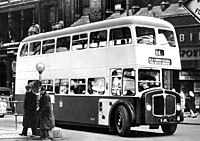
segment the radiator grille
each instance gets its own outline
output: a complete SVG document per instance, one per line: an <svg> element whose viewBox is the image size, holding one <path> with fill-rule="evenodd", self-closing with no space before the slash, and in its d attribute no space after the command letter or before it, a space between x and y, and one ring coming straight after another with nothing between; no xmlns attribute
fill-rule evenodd
<svg viewBox="0 0 200 141"><path fill-rule="evenodd" d="M153 115L158 116L168 116L175 115L176 109L176 97L174 95L166 94L161 94L159 95L154 95L152 98Z"/></svg>

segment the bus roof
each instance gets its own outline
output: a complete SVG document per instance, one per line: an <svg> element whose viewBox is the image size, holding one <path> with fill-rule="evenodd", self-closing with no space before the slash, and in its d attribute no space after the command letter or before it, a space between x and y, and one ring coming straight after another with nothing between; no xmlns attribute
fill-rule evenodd
<svg viewBox="0 0 200 141"><path fill-rule="evenodd" d="M82 25L74 27L70 27L59 30L42 33L30 36L24 39L22 42L26 42L38 40L42 40L48 38L52 38L57 36L61 36L65 35L70 34L87 31L90 30L102 29L106 27L112 27L116 26L133 24L140 25L145 25L157 27L166 28L170 28L174 27L168 22L158 18L153 17L141 16L128 16L126 17L118 18L114 19L106 20L98 22Z"/></svg>

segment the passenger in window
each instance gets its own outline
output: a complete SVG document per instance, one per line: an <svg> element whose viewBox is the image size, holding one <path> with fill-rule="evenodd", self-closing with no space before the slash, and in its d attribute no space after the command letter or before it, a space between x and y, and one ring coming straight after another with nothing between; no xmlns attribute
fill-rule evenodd
<svg viewBox="0 0 200 141"><path fill-rule="evenodd" d="M94 85L94 81L88 81L88 92L89 94L93 94L93 89L92 89Z"/></svg>
<svg viewBox="0 0 200 141"><path fill-rule="evenodd" d="M123 88L124 92L123 90L123 95L134 95L135 93L135 79L129 78L125 78L124 82L123 83L124 87Z"/></svg>
<svg viewBox="0 0 200 141"><path fill-rule="evenodd" d="M115 95L121 95L121 78L119 77L114 77L112 81L112 94Z"/></svg>
<svg viewBox="0 0 200 141"><path fill-rule="evenodd" d="M81 86L76 84L77 85L72 85L70 88L70 93L73 94L85 94L85 86Z"/></svg>
<svg viewBox="0 0 200 141"><path fill-rule="evenodd" d="M101 94L99 95L104 94L105 90L104 79L100 78L92 78L91 80L91 77L88 81L88 92L91 94Z"/></svg>
<svg viewBox="0 0 200 141"><path fill-rule="evenodd" d="M59 87L59 85L56 85L55 88L55 93L58 94L60 90Z"/></svg>
<svg viewBox="0 0 200 141"><path fill-rule="evenodd" d="M75 87L76 86L72 85L70 87L70 94L75 94L75 90L74 92Z"/></svg>
<svg viewBox="0 0 200 141"><path fill-rule="evenodd" d="M68 94L68 90L66 86L60 86L60 94Z"/></svg>

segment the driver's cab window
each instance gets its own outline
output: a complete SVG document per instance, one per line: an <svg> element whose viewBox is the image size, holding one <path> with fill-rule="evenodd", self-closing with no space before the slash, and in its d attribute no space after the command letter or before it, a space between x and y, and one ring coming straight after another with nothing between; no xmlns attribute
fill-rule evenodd
<svg viewBox="0 0 200 141"><path fill-rule="evenodd" d="M138 72L138 81L139 79L138 84L139 92L147 89L155 87L159 87L161 86L160 77L160 72L159 70L145 69L139 69Z"/></svg>
<svg viewBox="0 0 200 141"><path fill-rule="evenodd" d="M135 71L132 69L124 69L123 74L123 95L135 95L136 91L135 80Z"/></svg>
<svg viewBox="0 0 200 141"><path fill-rule="evenodd" d="M111 72L111 91L112 95L121 95L121 91L122 87L121 88L122 80L122 69L112 69Z"/></svg>

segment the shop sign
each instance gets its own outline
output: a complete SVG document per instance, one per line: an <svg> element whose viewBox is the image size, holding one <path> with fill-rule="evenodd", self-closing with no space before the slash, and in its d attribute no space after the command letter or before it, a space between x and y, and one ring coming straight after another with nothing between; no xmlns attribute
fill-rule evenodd
<svg viewBox="0 0 200 141"><path fill-rule="evenodd" d="M200 60L200 48L194 48L196 47L191 48L193 47L182 48L184 47L180 48L180 54L181 60Z"/></svg>
<svg viewBox="0 0 200 141"><path fill-rule="evenodd" d="M200 21L200 0L187 0L183 5L183 7L196 19L199 23Z"/></svg>
<svg viewBox="0 0 200 141"><path fill-rule="evenodd" d="M200 72L196 72L186 71L180 71L179 74L179 80L200 80Z"/></svg>
<svg viewBox="0 0 200 141"><path fill-rule="evenodd" d="M179 46L194 45L200 45L200 26L195 26L195 27L179 28L176 29L177 37L179 45Z"/></svg>

